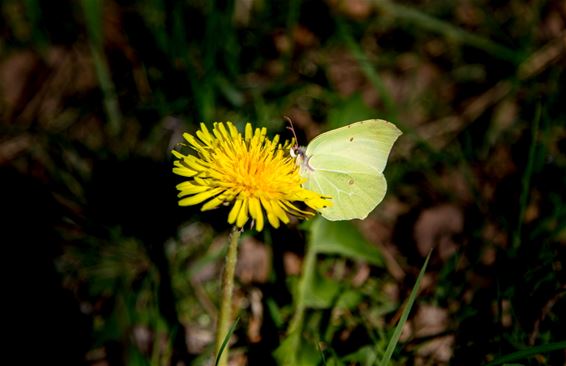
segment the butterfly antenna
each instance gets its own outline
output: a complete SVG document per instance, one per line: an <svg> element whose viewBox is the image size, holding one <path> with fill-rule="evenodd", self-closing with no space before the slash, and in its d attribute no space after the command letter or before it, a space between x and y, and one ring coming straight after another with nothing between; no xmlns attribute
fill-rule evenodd
<svg viewBox="0 0 566 366"><path fill-rule="evenodd" d="M285 127L293 133L295 140L295 148L299 147L298 146L298 139L294 129L294 126L290 117L286 116L283 116L283 118L287 120L289 122L290 126Z"/></svg>

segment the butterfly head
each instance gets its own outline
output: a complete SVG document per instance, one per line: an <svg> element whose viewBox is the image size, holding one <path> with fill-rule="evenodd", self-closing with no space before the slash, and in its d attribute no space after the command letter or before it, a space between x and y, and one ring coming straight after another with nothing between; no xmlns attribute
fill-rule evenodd
<svg viewBox="0 0 566 366"><path fill-rule="evenodd" d="M292 158L299 159L304 159L305 153L305 148L296 144L290 148L290 154Z"/></svg>
<svg viewBox="0 0 566 366"><path fill-rule="evenodd" d="M305 158L305 148L295 143L295 145L291 147L289 152L291 156L291 157L295 159L297 165L301 165Z"/></svg>
<svg viewBox="0 0 566 366"><path fill-rule="evenodd" d="M310 156L306 156L306 148L302 146L294 145L296 146L291 147L290 152L291 157L296 159L296 165L300 166L302 171L311 171L315 170L309 165Z"/></svg>
<svg viewBox="0 0 566 366"><path fill-rule="evenodd" d="M291 124L287 128L292 131L294 137L295 143L290 149L290 153L291 157L296 159L296 164L302 168L301 170L308 168L309 170L313 170L308 163L310 157L306 157L306 148L298 145L298 139L296 134L294 128L292 121L289 117L285 116L283 117Z"/></svg>

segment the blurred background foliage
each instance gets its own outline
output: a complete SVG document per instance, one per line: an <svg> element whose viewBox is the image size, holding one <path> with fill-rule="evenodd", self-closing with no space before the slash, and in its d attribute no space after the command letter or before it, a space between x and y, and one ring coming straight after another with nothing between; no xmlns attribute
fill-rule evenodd
<svg viewBox="0 0 566 366"><path fill-rule="evenodd" d="M202 214L195 208L178 209L170 153L185 131L194 132L199 122L232 121L241 127L247 120L290 139L283 116L291 116L302 144L324 130L367 118L387 118L405 131L394 148L386 173L390 189L384 202L363 222L331 224L320 221L257 233L247 231L240 247L235 309L241 320L233 338L232 364L273 365L290 345L285 333L293 312L300 272L307 269L312 276L303 286L304 340L294 351L303 365L371 365L381 356L428 251L435 248L417 300L393 358L395 365L473 365L486 364L565 365L566 213L564 202L566 150L566 4L559 0L507 1L465 0L456 2L363 0L218 1L126 0L2 0L0 10L0 167L4 288L9 344L3 357L21 364L98 365L210 365L221 268L229 230L224 209ZM304 258L306 242L315 249L312 257Z"/></svg>

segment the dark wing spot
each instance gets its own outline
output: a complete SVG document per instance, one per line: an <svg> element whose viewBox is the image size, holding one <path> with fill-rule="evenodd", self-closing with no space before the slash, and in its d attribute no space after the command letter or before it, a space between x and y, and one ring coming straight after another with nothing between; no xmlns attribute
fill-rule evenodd
<svg viewBox="0 0 566 366"><path fill-rule="evenodd" d="M354 138L352 137L348 140L351 142L353 142Z"/></svg>
<svg viewBox="0 0 566 366"><path fill-rule="evenodd" d="M351 178L348 182L349 185L353 185L354 184L354 180L352 179Z"/></svg>

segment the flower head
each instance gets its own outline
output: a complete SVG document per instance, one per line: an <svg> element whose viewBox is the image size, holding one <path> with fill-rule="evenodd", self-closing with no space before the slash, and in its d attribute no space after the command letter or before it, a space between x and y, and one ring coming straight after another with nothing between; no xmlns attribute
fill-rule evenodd
<svg viewBox="0 0 566 366"><path fill-rule="evenodd" d="M261 231L264 226L264 213L271 225L275 228L279 227L279 222L289 223L289 214L297 217L304 218L314 215L315 211L331 204L323 195L302 188L303 179L299 173L299 169L294 160L288 153L293 141L287 141L280 145L278 134L270 141L266 136L266 128L257 128L253 130L251 124L246 124L243 137L231 122L215 122L211 133L203 123L196 133L196 137L186 132L183 136L195 153L184 155L177 151L171 151L177 159L174 163L173 173L189 178L177 185L180 206L196 205L202 203L201 211L213 209L223 205L232 205L227 221L241 228L251 217L255 222L256 230Z"/></svg>

